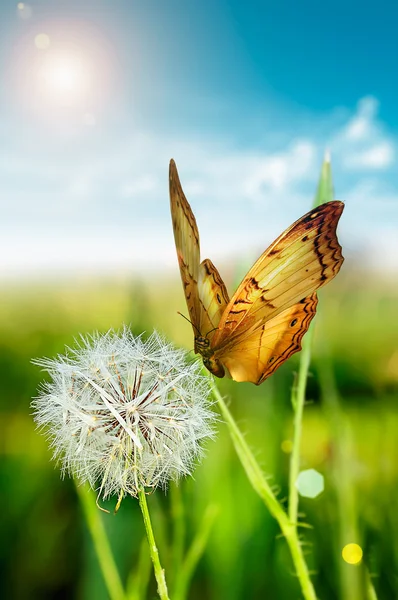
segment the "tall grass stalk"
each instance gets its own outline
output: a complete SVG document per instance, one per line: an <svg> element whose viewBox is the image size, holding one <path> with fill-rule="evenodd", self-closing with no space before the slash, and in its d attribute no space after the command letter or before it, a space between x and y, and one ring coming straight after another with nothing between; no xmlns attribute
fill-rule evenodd
<svg viewBox="0 0 398 600"><path fill-rule="evenodd" d="M293 524L297 525L298 513L298 506L299 498L296 483L299 474L300 466L300 450L302 431L302 423L308 375L311 358L311 348L313 336L313 326L310 327L303 341L299 369L297 380L297 385L293 386L291 399L294 412L293 443L290 461L289 480L289 505L288 503L289 518Z"/></svg>
<svg viewBox="0 0 398 600"><path fill-rule="evenodd" d="M297 380L297 385L293 387L291 396L294 413L293 444L290 462L289 479L289 515L291 522L297 526L299 496L296 484L300 468L300 452L302 429L302 423L306 392L307 381L311 359L311 349L313 337L314 325L313 322L303 340L302 349L300 355L299 368ZM313 205L314 208L325 202L333 201L333 184L330 157L329 152L326 152L322 166L318 186Z"/></svg>
<svg viewBox="0 0 398 600"><path fill-rule="evenodd" d="M87 486L75 484L83 510L86 521L92 538L102 574L111 600L127 600L111 549L102 519L102 516L97 506L95 493Z"/></svg>

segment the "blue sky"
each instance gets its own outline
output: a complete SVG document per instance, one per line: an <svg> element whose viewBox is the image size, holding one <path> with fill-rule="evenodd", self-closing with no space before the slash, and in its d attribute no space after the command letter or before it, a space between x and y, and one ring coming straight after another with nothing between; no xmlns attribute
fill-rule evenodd
<svg viewBox="0 0 398 600"><path fill-rule="evenodd" d="M167 174L169 158L175 157L184 188L199 222L203 255L222 263L241 255L254 256L263 250L281 231L310 208L324 150L331 149L337 199L346 201L340 235L347 257L387 270L398 270L398 113L397 109L398 5L390 2L367 3L271 2L181 1L32 0L27 3L0 3L0 197L2 218L0 225L0 277L39 277L49 273L98 271L135 272L151 268L175 274L176 264L169 212Z"/></svg>

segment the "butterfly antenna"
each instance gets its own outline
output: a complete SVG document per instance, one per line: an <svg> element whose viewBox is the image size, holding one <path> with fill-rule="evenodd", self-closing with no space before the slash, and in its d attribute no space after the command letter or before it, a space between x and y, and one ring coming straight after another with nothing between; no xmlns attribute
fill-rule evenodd
<svg viewBox="0 0 398 600"><path fill-rule="evenodd" d="M201 334L197 326L192 323L186 316L181 313L182 312L177 311L177 313L190 323L194 329L198 332L199 336L201 335Z"/></svg>
<svg viewBox="0 0 398 600"><path fill-rule="evenodd" d="M214 327L214 328L210 330L210 331L206 333L206 337L211 333L216 330L218 329L218 327Z"/></svg>

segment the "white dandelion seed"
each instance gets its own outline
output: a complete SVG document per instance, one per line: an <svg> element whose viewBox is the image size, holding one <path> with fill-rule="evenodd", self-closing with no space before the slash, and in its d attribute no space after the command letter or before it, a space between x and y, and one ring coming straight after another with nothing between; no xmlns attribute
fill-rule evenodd
<svg viewBox="0 0 398 600"><path fill-rule="evenodd" d="M165 486L170 479L177 480L180 476L190 474L197 459L203 454L202 440L213 436L216 417L210 408L210 379L200 374L201 368L198 362L187 364L184 351L175 349L155 332L145 341L125 328L120 334L111 331L104 335L97 334L82 338L79 345L54 359L41 359L33 362L47 370L53 380L43 384L38 397L33 402L36 423L47 431L54 453L53 458L61 462L62 470L75 476L82 482L87 481L94 489L99 487L99 496L105 498L115 493L121 498L126 493L136 496L141 488Z"/></svg>

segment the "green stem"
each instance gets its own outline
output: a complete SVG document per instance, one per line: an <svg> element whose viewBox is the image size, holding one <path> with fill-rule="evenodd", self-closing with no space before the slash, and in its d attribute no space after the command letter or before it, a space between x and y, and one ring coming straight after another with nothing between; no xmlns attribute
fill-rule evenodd
<svg viewBox="0 0 398 600"><path fill-rule="evenodd" d="M299 474L300 462L300 451L302 431L302 422L308 374L311 356L311 346L313 334L313 326L310 326L309 330L304 340L300 358L299 372L296 386L292 389L292 401L294 412L293 444L290 462L289 481L289 516L290 520L293 524L297 524L298 510L298 491L296 487L296 482Z"/></svg>
<svg viewBox="0 0 398 600"><path fill-rule="evenodd" d="M99 563L105 582L111 600L125 600L126 597L116 565L113 557L109 542L101 516L101 514L96 504L96 500L94 492L90 488L76 484L76 486L87 524L91 534Z"/></svg>
<svg viewBox="0 0 398 600"><path fill-rule="evenodd" d="M139 502L144 522L152 561L155 575L158 586L158 594L162 600L169 600L164 570L162 569L159 558L159 553L156 544L154 536L149 513L147 504L145 491L141 488L138 493Z"/></svg>
<svg viewBox="0 0 398 600"><path fill-rule="evenodd" d="M212 389L214 396L218 403L222 414L228 426L235 449L244 469L253 488L262 499L271 514L277 521L288 544L296 572L301 588L305 600L316 600L316 595L303 554L295 523L291 521L274 494L254 456L250 449L224 401L216 385L212 381Z"/></svg>

